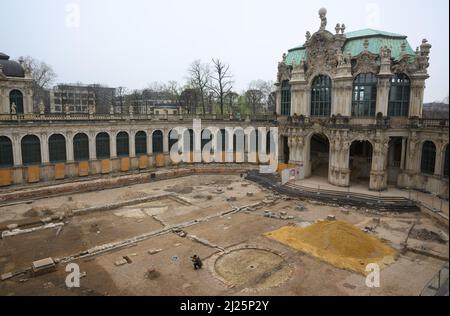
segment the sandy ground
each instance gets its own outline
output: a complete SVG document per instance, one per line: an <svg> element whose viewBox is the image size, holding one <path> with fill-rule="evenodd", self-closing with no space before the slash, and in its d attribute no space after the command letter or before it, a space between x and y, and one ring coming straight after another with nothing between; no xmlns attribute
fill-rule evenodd
<svg viewBox="0 0 450 316"><path fill-rule="evenodd" d="M88 193L73 194L0 207L0 224L14 223L57 213L63 210L102 205L108 203L167 193L175 193L179 199L166 198L111 210L65 218L62 230L47 229L0 239L0 274L17 271L30 266L33 261L49 257L60 258L72 255L95 246L125 239L162 229L167 226L200 219L184 230L188 236L182 237L172 232L149 238L129 247L74 261L86 275L80 281L80 288L68 289L65 285L65 264L58 265L58 271L35 277L23 275L0 282L0 295L418 295L446 261L437 258L408 251L399 255L395 262L381 271L381 288L366 288L364 276L338 268L263 236L266 233L288 225L307 225L330 215L361 228L373 226L371 234L386 241L395 249L400 249L412 226L437 232L446 229L420 213L408 214L375 214L350 208L344 213L341 207L320 205L312 201L301 201L279 197L271 204L267 199L275 195L252 183L241 180L239 176L192 176ZM439 257L448 258L448 243L440 243L435 240L422 240L409 237L408 247L431 251ZM264 201L268 203L242 211L220 216L222 212ZM282 219L264 217L264 211L285 212L294 218ZM198 254L205 264L201 270L193 270L190 259L193 254ZM119 266L114 263L126 256L130 259L129 263ZM303 211L296 210L299 203L305 207ZM373 217L380 218L380 223L374 224ZM150 255L149 250L162 250ZM208 216L214 216L207 220L200 220Z"/></svg>

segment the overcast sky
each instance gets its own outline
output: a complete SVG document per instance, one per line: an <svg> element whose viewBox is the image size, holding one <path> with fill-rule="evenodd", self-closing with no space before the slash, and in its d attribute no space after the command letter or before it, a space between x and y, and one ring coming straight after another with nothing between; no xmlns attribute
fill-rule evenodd
<svg viewBox="0 0 450 316"><path fill-rule="evenodd" d="M312 1L288 0L161 0L157 1L123 0L9 0L1 3L0 51L14 58L23 55L29 55L49 63L58 75L57 82L68 82L99 83L114 87L123 86L133 89L145 88L150 82L174 80L185 83L188 65L198 58L208 63L213 56L229 63L235 78L236 91L244 90L250 81L257 79L274 80L276 76L277 63L288 49L304 43L306 31L316 32L319 27L318 9L323 6L328 9L328 30L334 32L335 23L345 23L348 32L368 27L407 35L413 50L421 43L422 38L427 38L432 45L430 75L425 93L425 102L441 100L448 95L449 77L449 31L448 0L367 0Z"/></svg>

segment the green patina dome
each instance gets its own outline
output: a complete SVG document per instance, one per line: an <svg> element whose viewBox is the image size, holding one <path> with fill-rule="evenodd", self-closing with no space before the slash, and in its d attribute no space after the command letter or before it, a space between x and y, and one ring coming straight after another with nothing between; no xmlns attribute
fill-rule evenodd
<svg viewBox="0 0 450 316"><path fill-rule="evenodd" d="M345 33L346 41L343 47L343 53L345 54L350 53L352 57L357 56L364 51L364 41L367 39L369 43L368 51L374 54L379 54L381 48L386 46L391 49L391 55L394 60L399 60L402 52L402 44L405 43L405 51L407 55L413 56L416 54L407 41L407 36L371 29L364 29L362 30ZM298 64L307 59L307 50L303 45L289 50L285 61L287 65Z"/></svg>

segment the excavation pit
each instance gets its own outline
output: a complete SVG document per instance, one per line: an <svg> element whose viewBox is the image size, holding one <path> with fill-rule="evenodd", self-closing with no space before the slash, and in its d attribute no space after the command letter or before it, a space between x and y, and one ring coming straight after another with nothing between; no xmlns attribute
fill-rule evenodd
<svg viewBox="0 0 450 316"><path fill-rule="evenodd" d="M230 287L234 287L258 290L268 289L279 285L287 281L291 277L292 270L287 261L280 255L274 252L265 249L253 248L243 248L230 251L219 256L216 260L214 266L214 270L218 277Z"/></svg>

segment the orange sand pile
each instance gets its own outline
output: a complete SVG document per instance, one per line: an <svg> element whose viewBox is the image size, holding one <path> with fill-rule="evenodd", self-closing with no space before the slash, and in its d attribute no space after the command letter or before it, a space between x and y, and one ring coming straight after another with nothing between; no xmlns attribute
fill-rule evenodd
<svg viewBox="0 0 450 316"><path fill-rule="evenodd" d="M366 266L370 263L378 263L380 268L394 261L395 250L390 247L378 239L365 233L358 228L345 222L337 221L322 221L303 228L288 226L279 229L265 234L265 236L287 245L293 248L309 254L333 265L339 268L346 269L363 274L368 274L365 270Z"/></svg>

